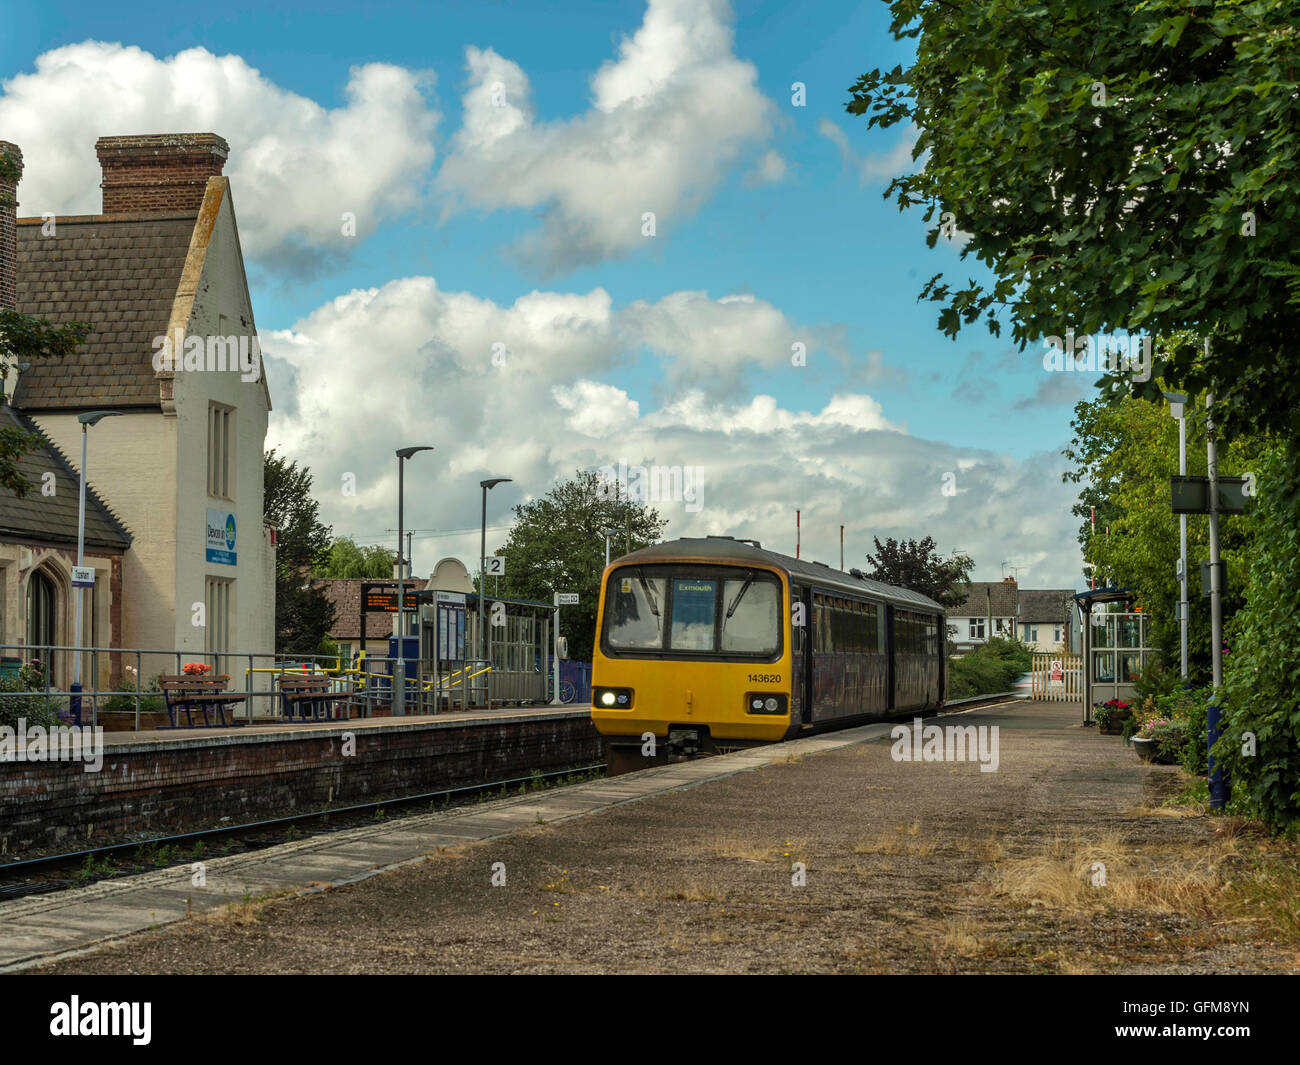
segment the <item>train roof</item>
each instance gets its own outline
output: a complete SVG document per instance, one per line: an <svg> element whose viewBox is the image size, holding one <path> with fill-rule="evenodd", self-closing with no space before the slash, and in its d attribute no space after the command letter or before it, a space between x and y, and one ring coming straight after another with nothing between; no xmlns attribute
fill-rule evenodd
<svg viewBox="0 0 1300 1065"><path fill-rule="evenodd" d="M918 592L855 575L822 564L795 558L755 546L751 543L724 536L709 536L702 538L682 538L653 545L612 560L611 564L643 563L648 564L690 559L739 565L761 563L782 568L793 577L817 586L876 597L903 607L943 611L943 607L932 599Z"/></svg>

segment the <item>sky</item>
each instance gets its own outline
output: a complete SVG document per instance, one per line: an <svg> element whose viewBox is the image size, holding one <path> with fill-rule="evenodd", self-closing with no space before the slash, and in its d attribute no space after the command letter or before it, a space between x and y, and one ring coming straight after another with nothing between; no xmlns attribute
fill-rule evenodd
<svg viewBox="0 0 1300 1065"><path fill-rule="evenodd" d="M447 555L477 566L481 479L511 477L488 494L488 553L504 541L513 506L542 495L579 469L680 468L649 501L668 521L665 537L729 533L792 554L799 509L803 557L838 564L839 527L845 525L845 566L863 566L874 537L934 538L941 552L972 555L975 580L1017 576L1023 587L1081 587L1074 486L1062 482L1073 404L1091 395L1096 374L1045 371L1041 348L1023 351L975 326L947 339L918 293L932 274L987 278L979 264L961 259L961 234L926 248L926 222L883 197L890 179L913 171L914 129L873 129L844 110L852 83L865 71L907 63L911 44L890 37L886 4L700 0L176 5L172 3L69 4L13 5L0 46L0 136L24 150L21 215L99 213L98 136L215 131L231 144L227 166L273 406L266 445L311 468L323 519L339 535L396 546L397 447L433 445L407 463L405 518L419 575Z"/></svg>

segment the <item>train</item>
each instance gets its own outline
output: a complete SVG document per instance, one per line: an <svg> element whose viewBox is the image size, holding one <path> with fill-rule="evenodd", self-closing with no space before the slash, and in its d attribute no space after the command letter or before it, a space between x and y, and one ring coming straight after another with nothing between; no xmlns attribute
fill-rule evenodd
<svg viewBox="0 0 1300 1065"><path fill-rule="evenodd" d="M592 668L592 721L604 740L608 772L619 773L668 760L727 751L941 708L946 688L946 618L943 606L921 593L869 579L856 570L847 571L763 549L760 542L726 536L674 539L613 559L603 572Z"/></svg>

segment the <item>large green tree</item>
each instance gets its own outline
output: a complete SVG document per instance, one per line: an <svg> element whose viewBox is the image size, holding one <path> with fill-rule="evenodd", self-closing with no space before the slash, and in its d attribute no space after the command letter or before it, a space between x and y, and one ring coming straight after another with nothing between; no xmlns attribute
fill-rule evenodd
<svg viewBox="0 0 1300 1065"><path fill-rule="evenodd" d="M264 515L267 522L277 528L275 621L277 654L314 654L336 621L333 603L322 590L312 588L309 583L314 569L327 557L331 542L331 529L318 521L319 505L312 495L312 480L310 469L280 456L273 449L264 456Z"/></svg>
<svg viewBox="0 0 1300 1065"><path fill-rule="evenodd" d="M359 546L351 537L340 537L333 541L324 560L313 571L314 576L325 578L360 578L378 580L391 580L395 572L395 549L380 545Z"/></svg>
<svg viewBox="0 0 1300 1065"><path fill-rule="evenodd" d="M1046 4L962 3L945 0L891 0L893 35L916 41L915 60L888 71L872 70L853 84L847 110L883 127L912 122L919 132L912 157L925 164L888 186L901 208L922 207L932 247L941 235L971 234L961 253L984 263L994 280L951 284L941 272L930 279L920 295L940 304L938 324L949 336L982 318L995 336L1006 323L1020 346L1052 336L1096 336L1121 331L1184 340L1166 346L1150 380L1123 384L1147 399L1158 399L1156 375L1183 392L1216 392L1220 422L1229 437L1269 428L1295 437L1300 426L1300 377L1289 354L1300 316L1284 297L1300 243L1300 96L1295 75L1300 22L1295 0L1059 0Z"/></svg>
<svg viewBox="0 0 1300 1065"><path fill-rule="evenodd" d="M56 326L44 319L37 319L6 308L0 308L0 389L12 366L28 363L33 359L64 356L72 353L91 331L90 324L77 322ZM39 445L41 436L12 427L0 427L0 489L11 491L21 499L31 487L20 474L17 464L22 455ZM20 175L18 164L7 152L0 151L0 210L13 204L13 198L3 191L3 187L16 185Z"/></svg>
<svg viewBox="0 0 1300 1065"><path fill-rule="evenodd" d="M541 498L515 506L515 518L505 545L498 553L506 558L506 573L501 590L503 595L551 603L554 592L578 592L579 605L561 607L561 633L566 636L571 658L589 661L593 650L600 581L604 569L605 529L622 530L612 544L611 558L658 542L666 521L645 504L610 492L611 485L593 471L577 471L573 478L562 482Z"/></svg>
<svg viewBox="0 0 1300 1065"><path fill-rule="evenodd" d="M929 536L919 541L887 539L883 542L873 537L876 552L866 556L869 569L865 575L871 579L919 592L949 608L964 602L964 593L960 586L967 581L974 564L972 557L959 553L947 559L939 555L935 541Z"/></svg>

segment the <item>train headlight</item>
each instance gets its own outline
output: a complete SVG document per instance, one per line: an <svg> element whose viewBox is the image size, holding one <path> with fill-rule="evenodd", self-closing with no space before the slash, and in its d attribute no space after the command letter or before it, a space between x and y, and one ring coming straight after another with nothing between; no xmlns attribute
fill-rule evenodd
<svg viewBox="0 0 1300 1065"><path fill-rule="evenodd" d="M600 700L603 706L614 706L617 698L614 692L610 691L606 691L601 694Z"/></svg>
<svg viewBox="0 0 1300 1065"><path fill-rule="evenodd" d="M596 708L621 709L629 709L633 703L633 689L619 688L595 687L592 694L593 704Z"/></svg>
<svg viewBox="0 0 1300 1065"><path fill-rule="evenodd" d="M783 693L750 693L746 695L746 711L751 714L780 715L787 713L787 696Z"/></svg>

